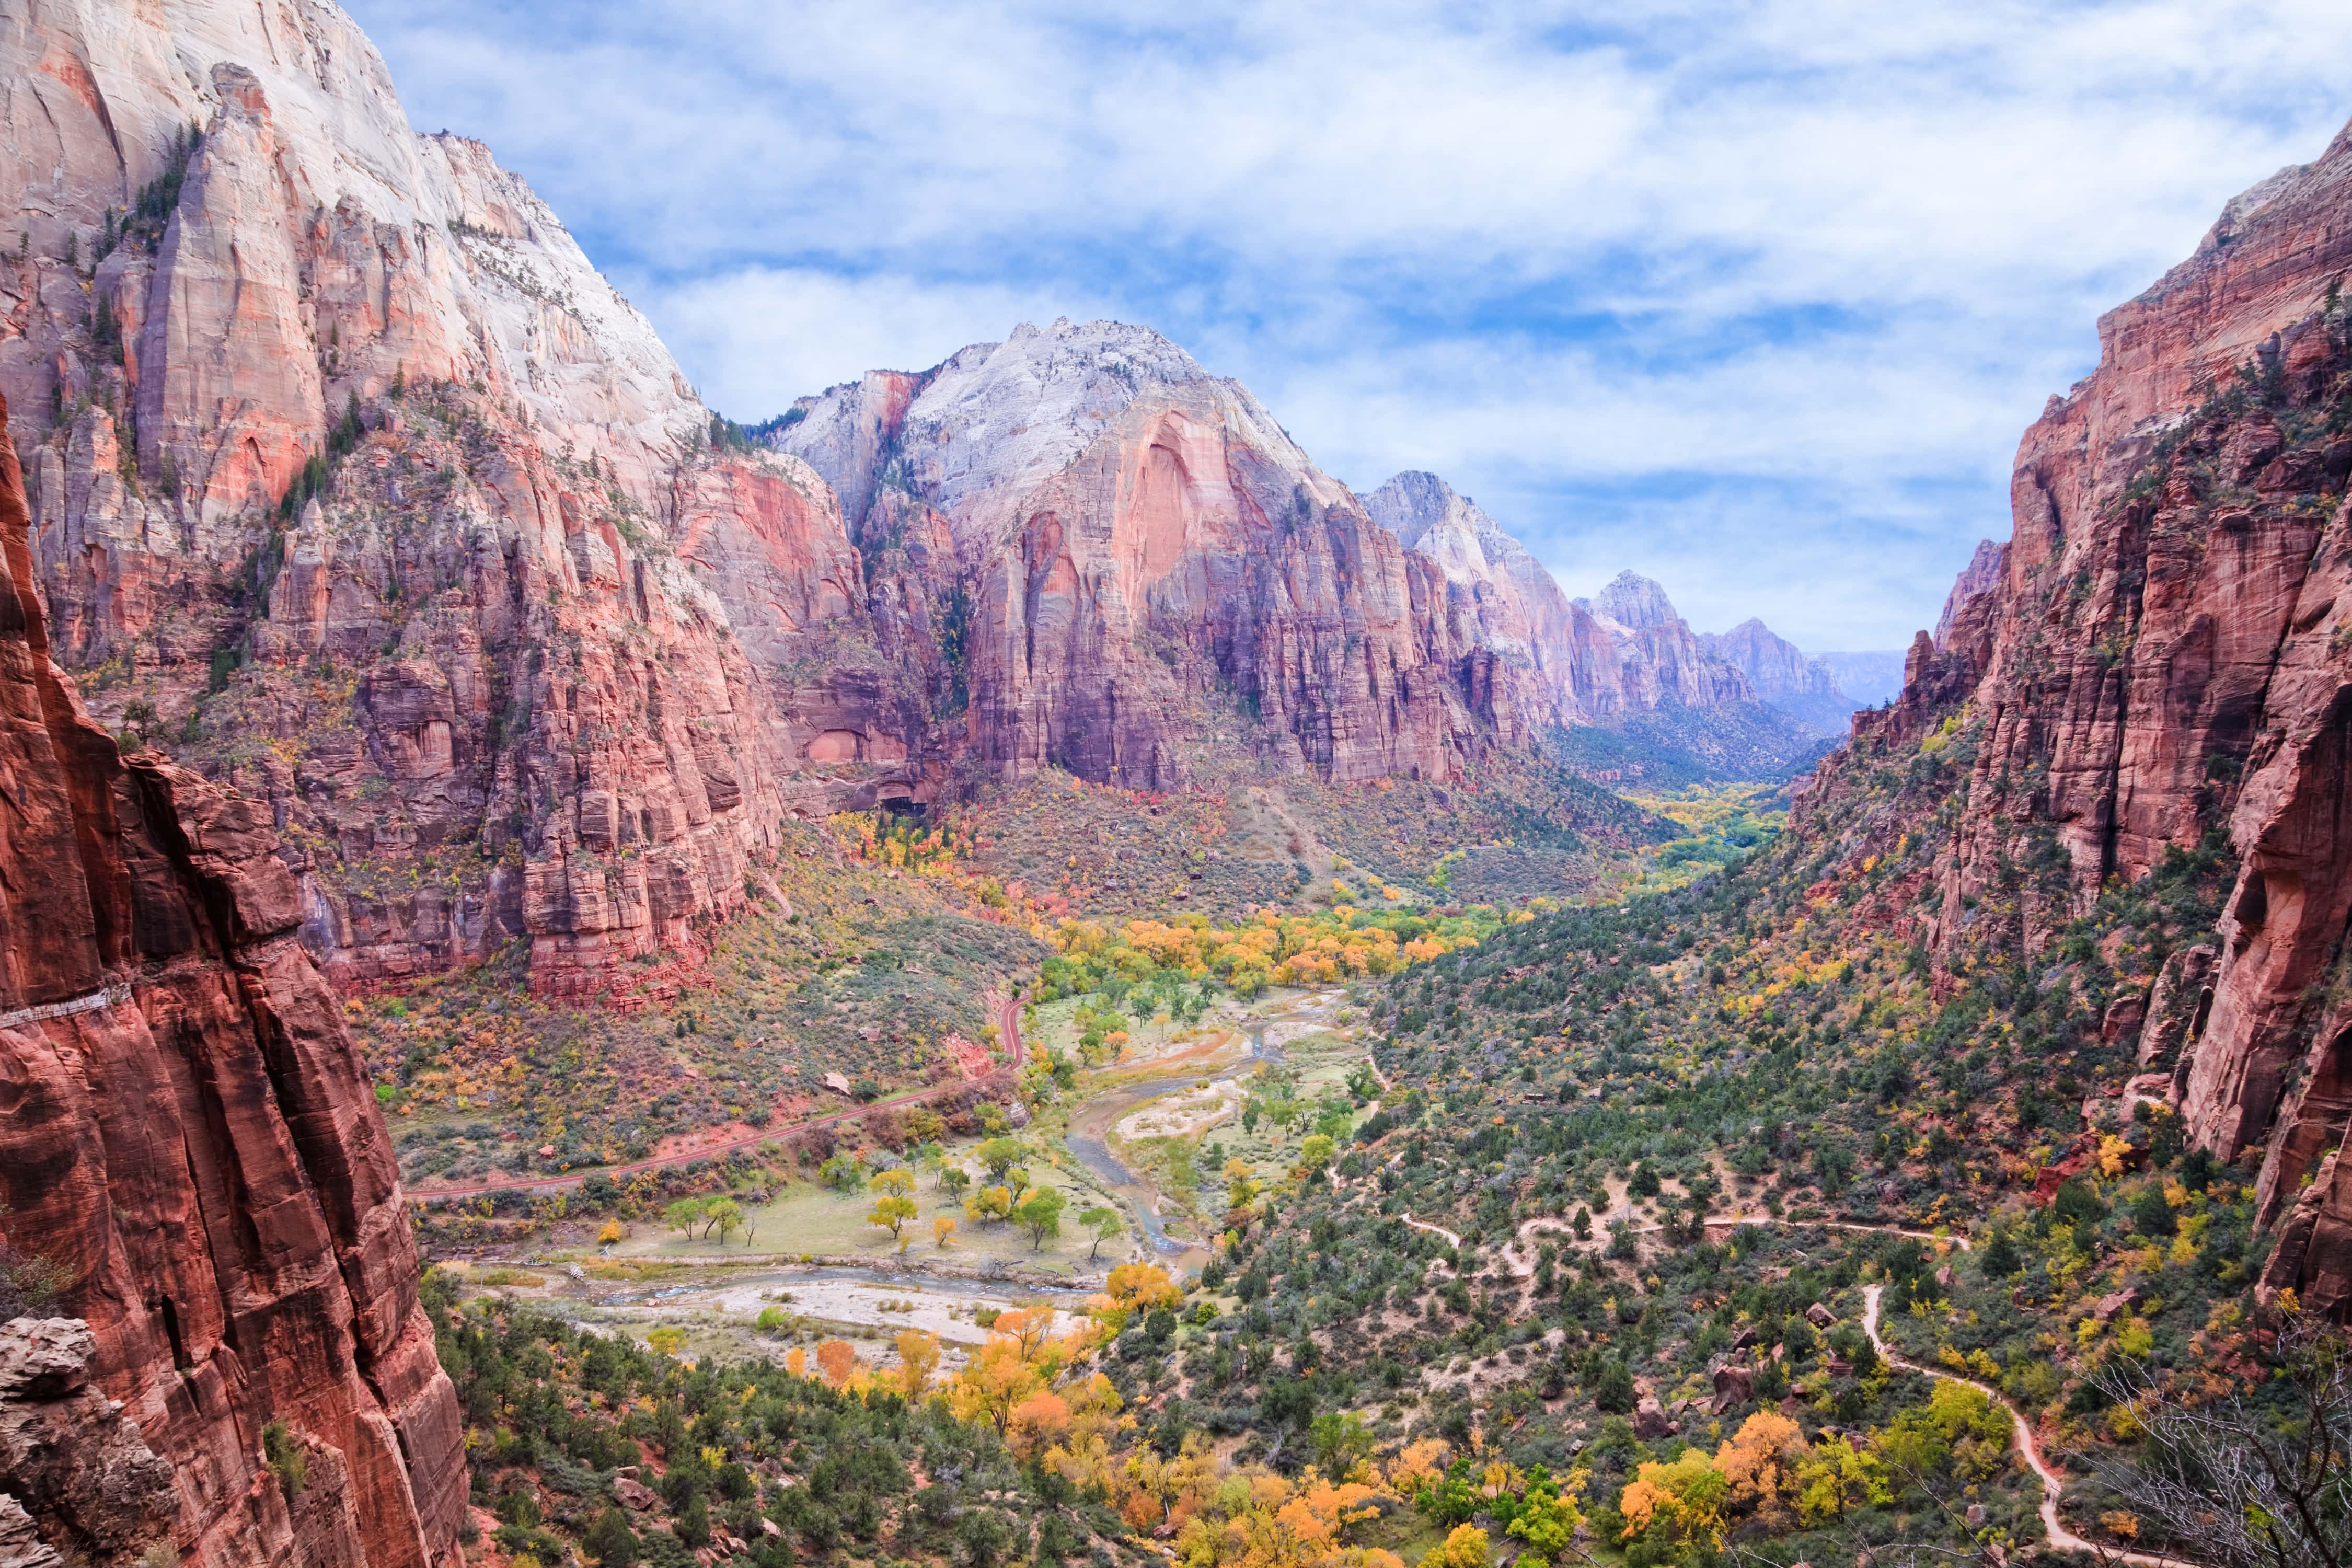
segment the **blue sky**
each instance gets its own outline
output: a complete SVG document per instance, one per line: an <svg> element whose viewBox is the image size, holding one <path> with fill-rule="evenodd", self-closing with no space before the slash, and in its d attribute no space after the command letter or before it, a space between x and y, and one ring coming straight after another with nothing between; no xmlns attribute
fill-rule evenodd
<svg viewBox="0 0 2352 1568"><path fill-rule="evenodd" d="M558 208L591 255L648 312L709 400L746 422L871 366L921 368L1025 320L1107 316L1151 325L1255 391L1323 468L1363 491L1406 467L1437 470L1516 531L1577 595L1628 565L1658 578L1700 630L1756 615L1810 649L1897 647L1927 624L1979 537L2006 538L2008 465L2024 425L2095 361L2095 318L2189 254L2226 198L2284 164L2315 157L2351 111L2352 7L2316 0L2090 3L1385 5L803 5L657 0L344 0L383 51L415 125L479 135Z"/></svg>

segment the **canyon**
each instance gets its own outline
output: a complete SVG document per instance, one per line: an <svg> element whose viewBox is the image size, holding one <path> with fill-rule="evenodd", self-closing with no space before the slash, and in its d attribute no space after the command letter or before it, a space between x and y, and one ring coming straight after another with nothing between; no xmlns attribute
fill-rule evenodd
<svg viewBox="0 0 2352 1568"><path fill-rule="evenodd" d="M15 1317L0 1329L0 1531L28 1518L40 1527L10 1561L55 1565L63 1551L121 1562L166 1539L182 1561L228 1567L264 1561L371 1566L454 1563L467 1484L456 1394L437 1362L390 1143L333 993L295 938L301 905L260 803L216 786L152 752L125 752L88 717L49 653L14 447L0 439L0 789L12 811L0 854L0 1251ZM308 1479L298 1492L264 1460L299 1455Z"/></svg>
<svg viewBox="0 0 2352 1568"><path fill-rule="evenodd" d="M13 258L0 253L0 380L27 473L36 564L58 658L104 723L268 803L303 900L303 942L339 984L387 984L527 943L535 990L556 998L600 995L639 960L695 963L776 848L781 824L894 800L944 801L1055 766L1087 781L1167 791L1228 764L1202 720L1213 709L1244 723L1248 766L1334 782L1456 778L1496 746L1532 752L1561 728L1661 714L1671 728L1739 727L1738 768L1794 765L1812 736L1843 729L1833 683L1759 626L1708 640L1614 584L1590 606L1570 601L1522 546L1433 475L1403 474L1364 499L1318 468L1257 400L1150 331L1108 322L1027 327L920 373L877 372L809 399L751 436L705 407L648 322L591 265L553 212L475 141L415 133L367 37L325 0L254 8L168 0L102 26L71 7L35 5L0 40L10 98L0 177L26 194Z"/></svg>
<svg viewBox="0 0 2352 1568"><path fill-rule="evenodd" d="M2255 1171L2262 1223L2281 1228L2261 1285L2339 1315L2352 1301L2352 1173L2336 1152L2352 1121L2352 1010L2340 982L2352 874L2345 837L2352 694L2352 584L2344 566L2352 545L2352 335L2339 286L2352 261L2352 129L2311 164L2287 169L2231 202L2193 257L2101 321L2098 369L2046 409L2021 443L2012 482L2013 537L1981 547L1953 589L1938 634L1916 641L1900 701L1856 719L1854 752L1824 768L1815 813L1892 748L1915 745L1938 725L1974 742L1964 800L1948 826L1889 817L1868 838L1923 831L1940 846L1920 935L1945 963L1984 953L2046 963L2065 928L2108 893L2209 851L2235 865L2235 885L2207 935L2168 954L2154 982L2115 1004L2108 1027L2139 1042L2139 1092L2176 1106L2192 1143Z"/></svg>

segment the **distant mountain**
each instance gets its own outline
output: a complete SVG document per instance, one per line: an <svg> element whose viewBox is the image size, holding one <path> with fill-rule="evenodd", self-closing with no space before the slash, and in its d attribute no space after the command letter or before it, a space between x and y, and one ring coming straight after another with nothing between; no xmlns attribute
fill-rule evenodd
<svg viewBox="0 0 2352 1568"><path fill-rule="evenodd" d="M1814 656L1830 668L1841 690L1858 707L1875 707L1894 700L1902 690L1906 654L1902 650L1868 650L1864 651L1829 651Z"/></svg>
<svg viewBox="0 0 2352 1568"><path fill-rule="evenodd" d="M1726 634L1702 634L1700 643L1708 652L1742 671L1760 700L1794 716L1822 732L1842 736L1857 704L1842 689L1832 667L1820 658L1808 657L1793 644L1771 632L1760 619L1751 617Z"/></svg>

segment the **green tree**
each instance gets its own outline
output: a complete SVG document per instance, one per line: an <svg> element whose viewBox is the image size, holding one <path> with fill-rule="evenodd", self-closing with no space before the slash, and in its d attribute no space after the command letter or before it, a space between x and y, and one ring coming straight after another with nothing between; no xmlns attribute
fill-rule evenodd
<svg viewBox="0 0 2352 1568"><path fill-rule="evenodd" d="M595 1520L583 1540L584 1550L604 1568L633 1568L641 1559L641 1542L629 1526L625 1516L617 1506L607 1505Z"/></svg>
<svg viewBox="0 0 2352 1568"><path fill-rule="evenodd" d="M1309 1439L1317 1468L1325 1476L1335 1481L1348 1480L1370 1457L1374 1445L1373 1436L1361 1417L1352 1413L1329 1412L1316 1417L1309 1427Z"/></svg>
<svg viewBox="0 0 2352 1568"><path fill-rule="evenodd" d="M1089 1261L1097 1258L1100 1244L1124 1230L1124 1222L1116 1210L1106 1206L1095 1205L1083 1210L1078 1216L1078 1223L1094 1233L1096 1239L1089 1254Z"/></svg>
<svg viewBox="0 0 2352 1568"><path fill-rule="evenodd" d="M1547 1568L1571 1548L1584 1518L1573 1500L1563 1498L1548 1477L1532 1479L1506 1532L1527 1543L1517 1561L1528 1568Z"/></svg>
<svg viewBox="0 0 2352 1568"><path fill-rule="evenodd" d="M1060 1230L1060 1217L1066 1202L1065 1194L1058 1188L1045 1187L1033 1193L1015 1209L1016 1218L1033 1236L1033 1250L1042 1250L1044 1240L1050 1236L1058 1237Z"/></svg>
<svg viewBox="0 0 2352 1568"><path fill-rule="evenodd" d="M702 1235L707 1238L714 1228L718 1233L721 1245L725 1245L734 1230L741 1227L744 1221L743 1210L733 1199L721 1198L710 1202L703 1211L704 1226Z"/></svg>
<svg viewBox="0 0 2352 1568"><path fill-rule="evenodd" d="M1026 1153L1020 1141L1004 1137L995 1137L984 1142L974 1151L992 1182L1002 1183L1005 1181L1007 1173Z"/></svg>
<svg viewBox="0 0 2352 1568"><path fill-rule="evenodd" d="M664 1212L665 1227L677 1230L689 1240L701 1222L706 1205L705 1200L698 1198L683 1198L671 1203Z"/></svg>

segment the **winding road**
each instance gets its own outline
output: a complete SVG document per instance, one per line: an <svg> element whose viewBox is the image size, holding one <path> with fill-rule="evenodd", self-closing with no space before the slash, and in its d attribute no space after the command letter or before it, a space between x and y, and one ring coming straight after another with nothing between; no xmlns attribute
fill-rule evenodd
<svg viewBox="0 0 2352 1568"><path fill-rule="evenodd" d="M724 1142L621 1164L583 1169L552 1176L520 1177L423 1189L411 1187L407 1194L419 1202L480 1195L494 1191L542 1191L576 1186L593 1173L617 1179L637 1173L715 1158L814 1128L861 1118L877 1110L913 1104L969 1087L968 1081L909 1091L782 1127L773 1127ZM998 1071L1017 1076L1024 1058L1020 1024L1020 998L1001 995L996 999L1000 1036L1009 1048L1009 1062Z"/></svg>

